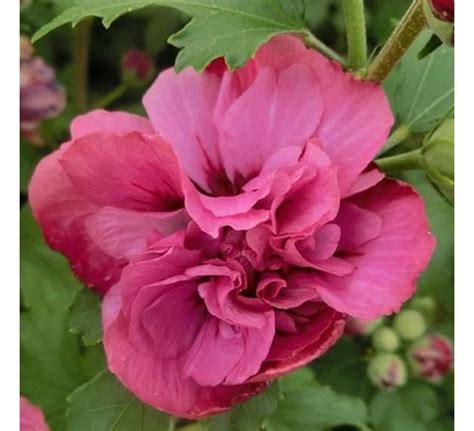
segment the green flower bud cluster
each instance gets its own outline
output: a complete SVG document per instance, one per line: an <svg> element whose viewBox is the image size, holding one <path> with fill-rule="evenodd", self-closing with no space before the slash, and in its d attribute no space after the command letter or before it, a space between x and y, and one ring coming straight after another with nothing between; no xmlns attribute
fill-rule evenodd
<svg viewBox="0 0 474 431"><path fill-rule="evenodd" d="M405 385L408 379L408 369L403 352L407 351L411 351L413 345L417 343L426 334L427 326L425 315L433 315L436 305L432 298L426 297L412 301L411 308L403 310L390 321L386 320L384 325L377 328L371 335L371 343L374 353L369 361L367 369L367 374L370 381L379 389L391 389ZM413 375L421 375L419 373Z"/></svg>

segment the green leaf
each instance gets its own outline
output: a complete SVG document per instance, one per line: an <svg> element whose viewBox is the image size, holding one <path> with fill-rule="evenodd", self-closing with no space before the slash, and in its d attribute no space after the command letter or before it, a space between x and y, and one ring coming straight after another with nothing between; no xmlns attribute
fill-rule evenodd
<svg viewBox="0 0 474 431"><path fill-rule="evenodd" d="M445 417L436 418L426 427L430 431L453 431L454 429L454 421L452 417L445 416Z"/></svg>
<svg viewBox="0 0 474 431"><path fill-rule="evenodd" d="M439 409L439 403L435 392L429 387L420 383L416 383L401 389L392 392L388 391L382 391L377 393L371 402L370 407L370 413L371 419L376 428L385 431L430 431L432 428L427 425L437 416Z"/></svg>
<svg viewBox="0 0 474 431"><path fill-rule="evenodd" d="M368 24L367 33L373 38L376 45L382 46L383 44L388 38L401 18L408 8L410 6L411 0L398 0L396 1L381 1L373 2L372 7L367 7L366 11Z"/></svg>
<svg viewBox="0 0 474 431"><path fill-rule="evenodd" d="M388 95L399 124L407 125L412 133L423 133L432 129L437 123L453 107L454 99L454 50L446 46L441 47L424 59L418 59L418 55L428 41L431 35L430 31L424 31L416 40L404 56L401 62L392 72L384 83Z"/></svg>
<svg viewBox="0 0 474 431"><path fill-rule="evenodd" d="M117 379L109 371L103 371L71 394L68 399L70 406L67 412L67 431L83 431L87 430L100 431L166 431L173 429L170 425L175 419L141 402L125 389Z"/></svg>
<svg viewBox="0 0 474 431"><path fill-rule="evenodd" d="M274 412L277 407L279 399L281 395L278 381L269 387L265 392L243 403L236 406L231 412L211 417L208 424L208 431L256 431L263 424L265 419Z"/></svg>
<svg viewBox="0 0 474 431"><path fill-rule="evenodd" d="M328 18L329 10L330 6L335 3L335 0L320 0L316 1L312 0L304 0L305 12L305 20L308 24L311 29L315 29L321 24Z"/></svg>
<svg viewBox="0 0 474 431"><path fill-rule="evenodd" d="M148 6L168 6L179 10L192 17L191 21L180 31L169 38L171 44L182 49L177 56L176 69L181 70L190 64L197 70L201 70L214 59L224 56L230 68L234 69L244 64L255 52L258 47L275 35L281 33L292 33L307 37L312 37L304 24L304 5L302 0L262 0L257 2L253 0L84 0L76 0L75 6L69 8L39 30L33 37L33 43L54 29L67 23L74 25L87 16L101 17L104 26L108 28L112 22L124 14Z"/></svg>
<svg viewBox="0 0 474 431"><path fill-rule="evenodd" d="M312 368L314 371L318 382L330 386L338 392L362 398L367 399L372 395L374 388L368 379L366 371L367 364L363 358L364 353L360 345L351 337L345 336L323 356L312 363Z"/></svg>
<svg viewBox="0 0 474 431"><path fill-rule="evenodd" d="M21 284L22 304L24 310L21 314L20 339L20 389L22 394L41 407L45 413L47 421L55 431L64 429L64 413L67 407L66 396L87 379L87 377L82 367L80 345L78 338L69 332L67 323L69 306L75 293L80 286L77 280L72 276L67 263L63 257L47 248L28 207L24 207L20 216L21 234L20 238Z"/></svg>
<svg viewBox="0 0 474 431"><path fill-rule="evenodd" d="M37 164L45 154L45 151L34 146L22 138L20 141L20 191L26 193L28 188L29 181Z"/></svg>
<svg viewBox="0 0 474 431"><path fill-rule="evenodd" d="M84 288L78 291L70 308L69 325L70 330L72 333L81 335L82 342L87 346L98 344L102 339L101 310L100 301L100 297L89 288Z"/></svg>
<svg viewBox="0 0 474 431"><path fill-rule="evenodd" d="M367 409L364 401L358 398L337 393L328 386L320 386L314 379L308 369L304 369L281 379L282 397L275 412L265 421L266 429L270 431L286 431L301 430L316 431L342 425L350 425L364 429L367 419Z"/></svg>

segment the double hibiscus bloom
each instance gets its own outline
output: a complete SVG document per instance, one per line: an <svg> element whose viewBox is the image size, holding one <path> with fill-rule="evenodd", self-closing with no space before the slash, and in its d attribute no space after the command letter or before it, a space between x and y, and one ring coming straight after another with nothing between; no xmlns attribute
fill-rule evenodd
<svg viewBox="0 0 474 431"><path fill-rule="evenodd" d="M143 401L169 413L188 418L196 418L219 412L263 390L268 382L319 357L342 336L346 316L370 319L395 312L414 292L416 280L428 262L435 243L428 229L422 200L407 184L386 179L370 162L382 146L394 122L390 107L379 85L358 80L292 36L278 36L259 49L255 57L236 73L227 70L222 60L214 61L202 75L189 68L178 74L171 70L163 71L143 99L149 120L122 112L94 111L73 120L70 140L39 163L28 191L32 208L50 246L67 257L80 280L104 295L102 308L105 349L110 370Z"/></svg>

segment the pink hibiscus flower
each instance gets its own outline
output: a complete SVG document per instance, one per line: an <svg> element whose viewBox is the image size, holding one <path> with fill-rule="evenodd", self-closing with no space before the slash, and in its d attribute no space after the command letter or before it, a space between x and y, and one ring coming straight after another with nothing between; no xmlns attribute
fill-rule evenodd
<svg viewBox="0 0 474 431"><path fill-rule="evenodd" d="M36 406L31 403L24 397L20 395L20 431L49 431L48 425L46 424L44 416L40 408Z"/></svg>
<svg viewBox="0 0 474 431"><path fill-rule="evenodd" d="M72 140L41 162L30 185L30 203L50 245L67 256L78 277L105 294L103 305L104 343L110 370L138 397L157 408L179 416L195 418L229 409L232 404L262 391L271 380L320 356L341 336L346 316L368 320L396 311L414 292L416 280L427 264L435 243L429 231L422 201L409 185L387 179L369 164L386 139L394 120L387 101L379 85L358 80L318 53L308 49L293 36L273 37L242 69L231 73L219 59L201 75L188 68L179 74L169 69L161 74L143 99L150 121L122 113L96 111L76 119L72 126Z"/></svg>

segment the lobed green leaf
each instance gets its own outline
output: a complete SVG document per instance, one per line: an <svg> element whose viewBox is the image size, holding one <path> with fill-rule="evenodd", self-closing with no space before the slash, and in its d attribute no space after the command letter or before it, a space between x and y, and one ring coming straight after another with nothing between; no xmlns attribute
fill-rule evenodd
<svg viewBox="0 0 474 431"><path fill-rule="evenodd" d="M74 391L68 399L70 406L66 414L68 431L83 431L87 430L102 431L166 431L173 429L171 425L175 419L143 403L125 389L123 385L108 371L103 371L88 382Z"/></svg>
<svg viewBox="0 0 474 431"><path fill-rule="evenodd" d="M232 69L242 66L255 52L258 47L279 33L292 33L307 37L311 36L304 23L304 5L302 0L262 0L257 2L253 0L76 0L74 5L68 8L50 22L43 26L33 37L33 43L53 30L69 22L74 26L85 17L92 16L100 18L107 29L115 20L126 13L149 6L168 6L179 10L192 17L191 21L181 30L168 39L171 44L181 49L176 60L176 69L180 70L191 65L197 70L201 70L215 58L224 57L228 65Z"/></svg>
<svg viewBox="0 0 474 431"><path fill-rule="evenodd" d="M20 330L20 392L43 409L48 422L55 431L64 429L64 413L67 407L66 397L77 387L88 379L82 363L82 356L79 339L68 331L68 308L75 293L80 289L80 284L73 276L66 261L63 257L47 248L44 242L40 231L34 220L28 207L24 207L21 212L20 219L21 234L20 239L20 269L22 308Z"/></svg>
<svg viewBox="0 0 474 431"><path fill-rule="evenodd" d="M100 297L90 289L83 287L75 296L70 308L69 325L70 331L75 334L81 335L81 339L84 345L88 346L97 344L101 342L102 338L101 308Z"/></svg>
<svg viewBox="0 0 474 431"><path fill-rule="evenodd" d="M427 431L433 429L427 425L435 419L439 411L438 399L435 392L429 387L421 383L415 383L404 388L393 391L394 392L386 391L378 392L370 403L370 414L373 423L377 429L388 431Z"/></svg>
<svg viewBox="0 0 474 431"><path fill-rule="evenodd" d="M304 369L281 378L281 385L282 397L275 412L266 420L265 424L267 431L282 431L305 430L317 431L343 425L350 425L362 429L366 429L367 415L367 407L362 399L338 393L328 386L321 386L314 379L309 369Z"/></svg>
<svg viewBox="0 0 474 431"><path fill-rule="evenodd" d="M432 34L428 31L424 31L415 41L404 56L401 62L392 72L384 83L385 88L396 116L398 124L406 125L412 133L424 133L429 131L452 109L454 102L454 49L443 45L430 55L422 59L417 58L420 52L426 44Z"/></svg>

